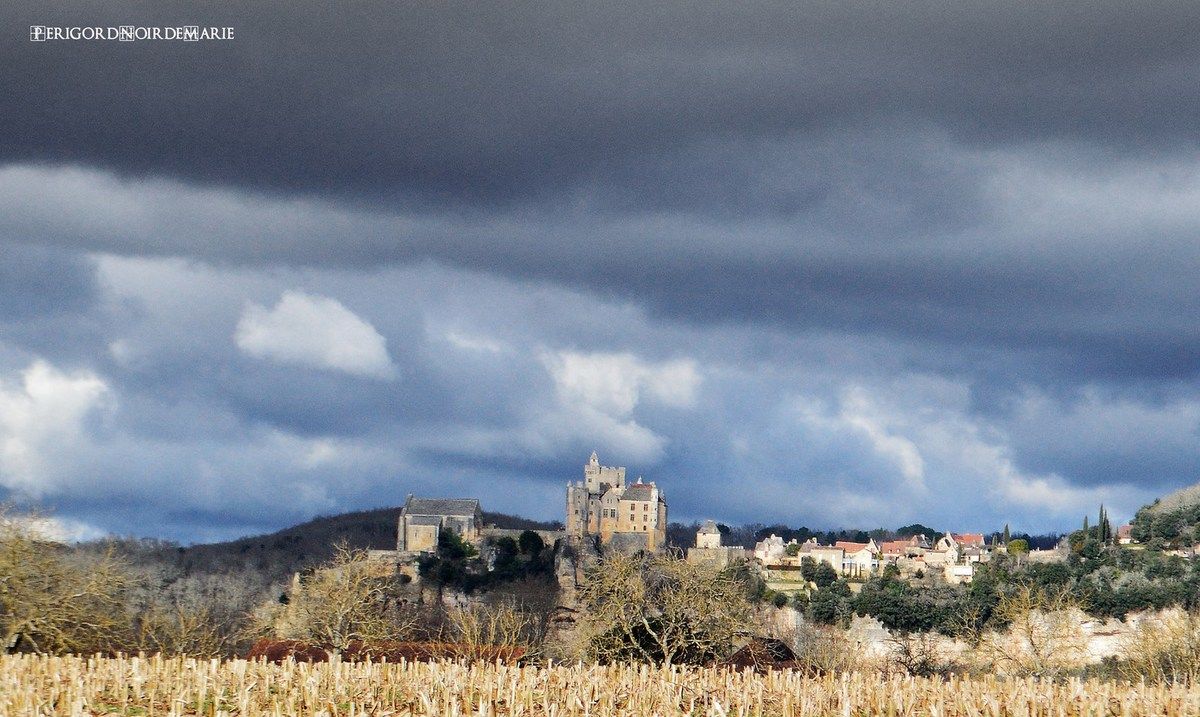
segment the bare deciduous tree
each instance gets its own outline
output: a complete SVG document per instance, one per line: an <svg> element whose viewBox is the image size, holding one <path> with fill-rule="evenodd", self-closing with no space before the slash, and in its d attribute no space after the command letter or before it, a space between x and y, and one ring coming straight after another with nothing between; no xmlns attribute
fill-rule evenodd
<svg viewBox="0 0 1200 717"><path fill-rule="evenodd" d="M170 655L186 655L212 657L229 654L230 635L221 629L220 622L210 606L205 604L188 604L182 601L177 601L170 605L153 604L140 617L137 630L137 641L140 649Z"/></svg>
<svg viewBox="0 0 1200 717"><path fill-rule="evenodd" d="M0 637L5 651L31 650L41 652L87 652L119 648L127 636L129 623L122 596L128 580L123 567L111 550L96 557L72 555L66 546L46 540L37 530L37 516L16 514L12 509L0 505Z"/></svg>
<svg viewBox="0 0 1200 717"><path fill-rule="evenodd" d="M1082 666L1087 657L1086 638L1082 630L1083 614L1078 600L1065 588L1054 590L1031 585L1021 585L1011 592L1002 595L993 613L993 621L1010 626L1006 631L991 631L977 636L976 643L979 654L998 669L1008 673L1050 676L1058 676Z"/></svg>
<svg viewBox="0 0 1200 717"><path fill-rule="evenodd" d="M352 641L374 642L405 638L417 624L416 611L395 599L391 592L392 580L380 564L368 559L366 552L338 545L332 562L316 571L290 593L287 603L269 602L260 607L255 619L259 632L281 638L303 640L337 650L345 650Z"/></svg>
<svg viewBox="0 0 1200 717"><path fill-rule="evenodd" d="M582 607L581 633L586 651L601 661L630 660L663 663L702 662L726 656L736 634L749 630L752 624L752 609L746 597L744 586L731 574L662 555L637 554L632 556L617 553L607 556L589 571L578 593Z"/></svg>
<svg viewBox="0 0 1200 717"><path fill-rule="evenodd" d="M887 641L890 648L890 660L889 667L897 667L906 674L923 677L947 674L953 667L953 663L947 657L941 643L941 637L935 633L925 632L916 633L901 632L890 635Z"/></svg>
<svg viewBox="0 0 1200 717"><path fill-rule="evenodd" d="M1141 679L1157 682L1183 682L1194 684L1200 679L1200 616L1193 612L1172 608L1152 617L1145 617L1127 637L1122 646L1125 659L1121 666L1125 676L1134 681Z"/></svg>
<svg viewBox="0 0 1200 717"><path fill-rule="evenodd" d="M465 647L466 656L476 656L484 653L485 648L498 646L523 648L527 657L535 652L541 641L539 633L539 621L522 605L515 599L508 598L489 603L475 603L450 609L446 616L447 638Z"/></svg>
<svg viewBox="0 0 1200 717"><path fill-rule="evenodd" d="M798 625L791 644L797 656L797 662L812 672L823 674L849 672L862 668L866 663L861 646L854 643L846 630L838 626L818 625L806 623Z"/></svg>

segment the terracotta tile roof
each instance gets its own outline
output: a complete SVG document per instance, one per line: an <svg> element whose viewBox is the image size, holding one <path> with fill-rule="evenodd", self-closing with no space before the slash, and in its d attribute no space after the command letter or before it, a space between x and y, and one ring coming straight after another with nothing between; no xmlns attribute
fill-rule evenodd
<svg viewBox="0 0 1200 717"><path fill-rule="evenodd" d="M915 547L911 540L896 540L894 541L886 541L880 544L881 552L885 554L903 554L909 549Z"/></svg>
<svg viewBox="0 0 1200 717"><path fill-rule="evenodd" d="M964 545L983 545L985 542L983 534L952 534L952 536L957 543Z"/></svg>
<svg viewBox="0 0 1200 717"><path fill-rule="evenodd" d="M1118 538L1130 538L1132 534L1132 525L1123 525L1119 527L1117 532Z"/></svg>
<svg viewBox="0 0 1200 717"><path fill-rule="evenodd" d="M840 548L849 553L856 553L868 547L868 543L859 543L847 541L837 541L834 547Z"/></svg>

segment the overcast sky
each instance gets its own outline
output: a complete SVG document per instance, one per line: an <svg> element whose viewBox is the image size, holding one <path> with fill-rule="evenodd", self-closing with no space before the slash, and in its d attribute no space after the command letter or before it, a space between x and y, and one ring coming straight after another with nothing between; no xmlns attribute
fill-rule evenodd
<svg viewBox="0 0 1200 717"><path fill-rule="evenodd" d="M77 536L110 532L198 541L276 530L319 514L401 504L406 494L479 497L489 510L560 519L566 490L591 452L665 488L673 518L871 528L919 521L953 530L1070 530L1103 502L1121 520L1158 494L1200 480L1200 42L1200 4L1180 3L727 3L487 3L440 1L358 4L115 2L3 3L0 14L0 499L48 507ZM235 40L199 42L29 42L27 25L232 25Z"/></svg>

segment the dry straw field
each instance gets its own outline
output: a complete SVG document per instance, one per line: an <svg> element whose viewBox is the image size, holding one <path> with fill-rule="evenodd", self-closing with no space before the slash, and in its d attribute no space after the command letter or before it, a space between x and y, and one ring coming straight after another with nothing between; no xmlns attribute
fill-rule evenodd
<svg viewBox="0 0 1200 717"><path fill-rule="evenodd" d="M336 662L319 664L148 658L94 658L4 655L0 660L0 715L240 715L245 717L299 715L549 715L560 716L655 715L1200 715L1200 691L1189 687L1078 681L1044 682L1031 679L1000 680L993 678L945 681L861 673L809 678L790 672L752 673L713 669L585 666L529 667L444 663L373 664Z"/></svg>

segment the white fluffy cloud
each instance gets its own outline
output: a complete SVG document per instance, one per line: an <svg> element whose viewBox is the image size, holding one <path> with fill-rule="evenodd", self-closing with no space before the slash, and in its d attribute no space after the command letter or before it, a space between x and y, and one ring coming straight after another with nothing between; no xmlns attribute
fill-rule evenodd
<svg viewBox="0 0 1200 717"><path fill-rule="evenodd" d="M23 371L18 382L0 383L0 485L23 495L36 498L52 492L58 473L57 466L88 440L85 428L85 419L110 397L110 390L103 380L91 372L66 373L39 359Z"/></svg>
<svg viewBox="0 0 1200 717"><path fill-rule="evenodd" d="M693 360L679 360L657 363L647 362L630 353L583 353L563 351L543 354L541 359L553 378L560 411L556 426L577 436L601 443L605 447L622 453L632 460L653 462L660 458L667 440L634 420L632 414L643 397L666 407L685 408L694 405L701 378Z"/></svg>
<svg viewBox="0 0 1200 717"><path fill-rule="evenodd" d="M907 438L894 432L887 415L881 413L871 400L866 391L857 385L846 391L843 397L839 419L847 425L859 431L868 438L875 452L890 459L899 471L906 485L911 489L925 491L925 462L917 445Z"/></svg>
<svg viewBox="0 0 1200 717"><path fill-rule="evenodd" d="M395 378L397 370L387 351L385 338L370 324L333 299L287 290L271 310L252 302L247 305L235 332L236 345L249 356L386 380Z"/></svg>
<svg viewBox="0 0 1200 717"><path fill-rule="evenodd" d="M666 406L687 407L694 403L700 376L693 361L681 360L658 363L647 363L630 353L591 353L559 352L545 355L543 359L553 376L559 397L565 402L586 405L603 412L621 416L631 414L643 393Z"/></svg>
<svg viewBox="0 0 1200 717"><path fill-rule="evenodd" d="M21 528L29 531L42 540L63 543L68 543L100 539L109 533L86 522L71 519L43 516L27 517L23 516L16 519ZM3 518L4 521L15 520L12 518Z"/></svg>

